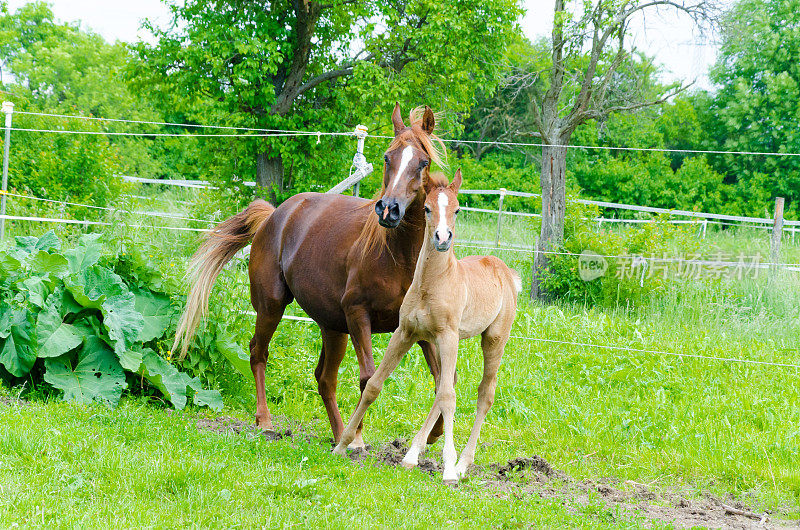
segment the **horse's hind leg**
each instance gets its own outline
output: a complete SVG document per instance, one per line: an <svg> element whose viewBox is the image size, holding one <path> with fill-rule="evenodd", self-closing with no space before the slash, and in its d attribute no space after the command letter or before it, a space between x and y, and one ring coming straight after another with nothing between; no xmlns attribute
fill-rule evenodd
<svg viewBox="0 0 800 530"><path fill-rule="evenodd" d="M336 397L338 370L346 351L348 335L343 333L333 331L320 327L323 345L319 361L315 371L315 376L318 383L318 390L324 405L331 425L334 441L338 443L343 429L343 424L337 402Z"/></svg>
<svg viewBox="0 0 800 530"><path fill-rule="evenodd" d="M257 314L254 335L250 343L250 363L256 386L256 426L266 430L272 430L273 426L271 416L267 406L265 390L265 368L269 353L268 347L272 337L282 317L285 307L292 301L292 296L287 287L276 271L274 275L269 273L274 271L262 271L268 274L254 274L251 267L251 300ZM268 283L263 280L275 278L274 282Z"/></svg>
<svg viewBox="0 0 800 530"><path fill-rule="evenodd" d="M500 335L492 334L490 328L482 334L481 346L483 351L484 360L483 375L479 386L475 420L467 443L456 466L456 472L459 478L463 477L469 467L474 461L475 454L480 432L486 416L494 400L498 372L505 345L508 339L508 334Z"/></svg>

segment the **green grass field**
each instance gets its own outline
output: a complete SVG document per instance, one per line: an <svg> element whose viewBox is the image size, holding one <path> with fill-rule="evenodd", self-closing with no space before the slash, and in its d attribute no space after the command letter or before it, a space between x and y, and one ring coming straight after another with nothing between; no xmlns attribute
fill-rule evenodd
<svg viewBox="0 0 800 530"><path fill-rule="evenodd" d="M211 414L197 409L171 413L159 400L130 396L116 409L67 405L41 389L0 388L0 519L2 526L93 527L307 527L528 527L606 527L671 526L591 495L541 496L523 472L502 487L491 484L489 465L538 454L576 483L603 482L624 490L643 484L658 494L651 504L665 503L671 493L693 501L715 497L792 524L800 519L800 389L796 368L675 357L668 355L513 338L508 344L500 372L497 398L482 432L476 463L485 469L454 489L442 485L440 476L373 463L358 464L330 455L330 432L313 375L321 343L315 325L283 321L273 341L267 373L267 392L272 412L306 435L271 442L253 434L220 434L197 429L197 419ZM772 279L765 273L757 279L674 280L638 305L606 309L564 303L546 306L522 301L513 334L527 338L799 365L800 357L800 274L784 274ZM397 438L410 438L423 421L433 398L433 384L419 350L415 346L391 378L365 419L365 440L377 448ZM482 356L475 339L461 343L458 368L456 436L458 449L465 443L473 417ZM223 273L212 300L214 318L238 322L249 307L246 271L240 267ZM249 421L255 404L251 382L229 369L217 381L227 406L221 414ZM193 245L193 234L169 234L151 244L155 260L179 278ZM764 250L764 233L711 233L702 244L703 252ZM340 370L339 403L346 418L358 400L357 365L351 348ZM530 255L500 250L498 254L529 277ZM376 361L382 356L389 335L374 336ZM149 230L129 234L142 245L153 237ZM783 253L789 261L800 254L787 240ZM239 342L246 346L251 330L239 329ZM440 457L440 441L429 452L434 461ZM21 392L26 404L15 401Z"/></svg>

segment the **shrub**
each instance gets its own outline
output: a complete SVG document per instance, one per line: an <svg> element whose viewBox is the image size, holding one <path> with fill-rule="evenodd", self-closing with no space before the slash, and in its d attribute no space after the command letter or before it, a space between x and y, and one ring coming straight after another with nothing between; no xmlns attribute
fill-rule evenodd
<svg viewBox="0 0 800 530"><path fill-rule="evenodd" d="M596 305L610 307L636 305L653 293L663 289L665 278L661 273L663 262L647 261L647 266L635 257L663 257L676 244L686 250L697 247L691 236L695 228L683 228L667 223L667 218L660 218L653 222L631 227L622 227L616 224L598 229L596 219L599 215L598 208L570 204L565 221L565 238L563 246L554 250L565 253L548 255L549 269L540 272L543 287L555 297L592 306ZM588 280L581 279L579 254L590 252L604 257L596 259L608 266L604 273L596 278Z"/></svg>

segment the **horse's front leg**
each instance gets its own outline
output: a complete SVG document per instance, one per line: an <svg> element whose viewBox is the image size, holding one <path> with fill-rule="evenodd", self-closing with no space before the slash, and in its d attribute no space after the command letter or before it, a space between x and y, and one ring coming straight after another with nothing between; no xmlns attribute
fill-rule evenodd
<svg viewBox="0 0 800 530"><path fill-rule="evenodd" d="M448 331L437 337L436 346L440 354L441 364L441 376L434 403L421 429L415 436L409 449L402 462L403 466L409 468L417 465L419 456L439 414L441 414L444 424L445 445L443 449L443 457L444 465L443 478L445 482L452 482L457 481L456 463L457 455L455 448L453 434L455 405L456 405L454 382L459 340L458 332Z"/></svg>
<svg viewBox="0 0 800 530"><path fill-rule="evenodd" d="M361 422L367 409L375 400L382 389L384 382L396 368L401 360L413 344L411 334L399 327L392 336L383 359L374 374L368 381L366 386L362 393L361 399L343 432L341 439L334 450L335 454L344 455L346 447L351 444L356 435L356 429Z"/></svg>
<svg viewBox="0 0 800 530"><path fill-rule="evenodd" d="M352 307L346 310L347 325L356 354L359 370L359 379L362 396L367 383L375 372L375 367L372 349L371 332L371 323L368 311L362 307ZM353 449L365 447L362 434L363 421L358 424L354 438L347 448Z"/></svg>

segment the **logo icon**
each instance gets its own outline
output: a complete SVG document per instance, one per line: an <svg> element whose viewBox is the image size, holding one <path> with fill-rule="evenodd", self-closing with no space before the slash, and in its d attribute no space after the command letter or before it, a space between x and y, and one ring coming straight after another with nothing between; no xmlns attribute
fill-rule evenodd
<svg viewBox="0 0 800 530"><path fill-rule="evenodd" d="M587 282L602 277L608 269L608 265L604 257L590 250L585 250L579 255L578 266L579 274L582 280L587 281Z"/></svg>

